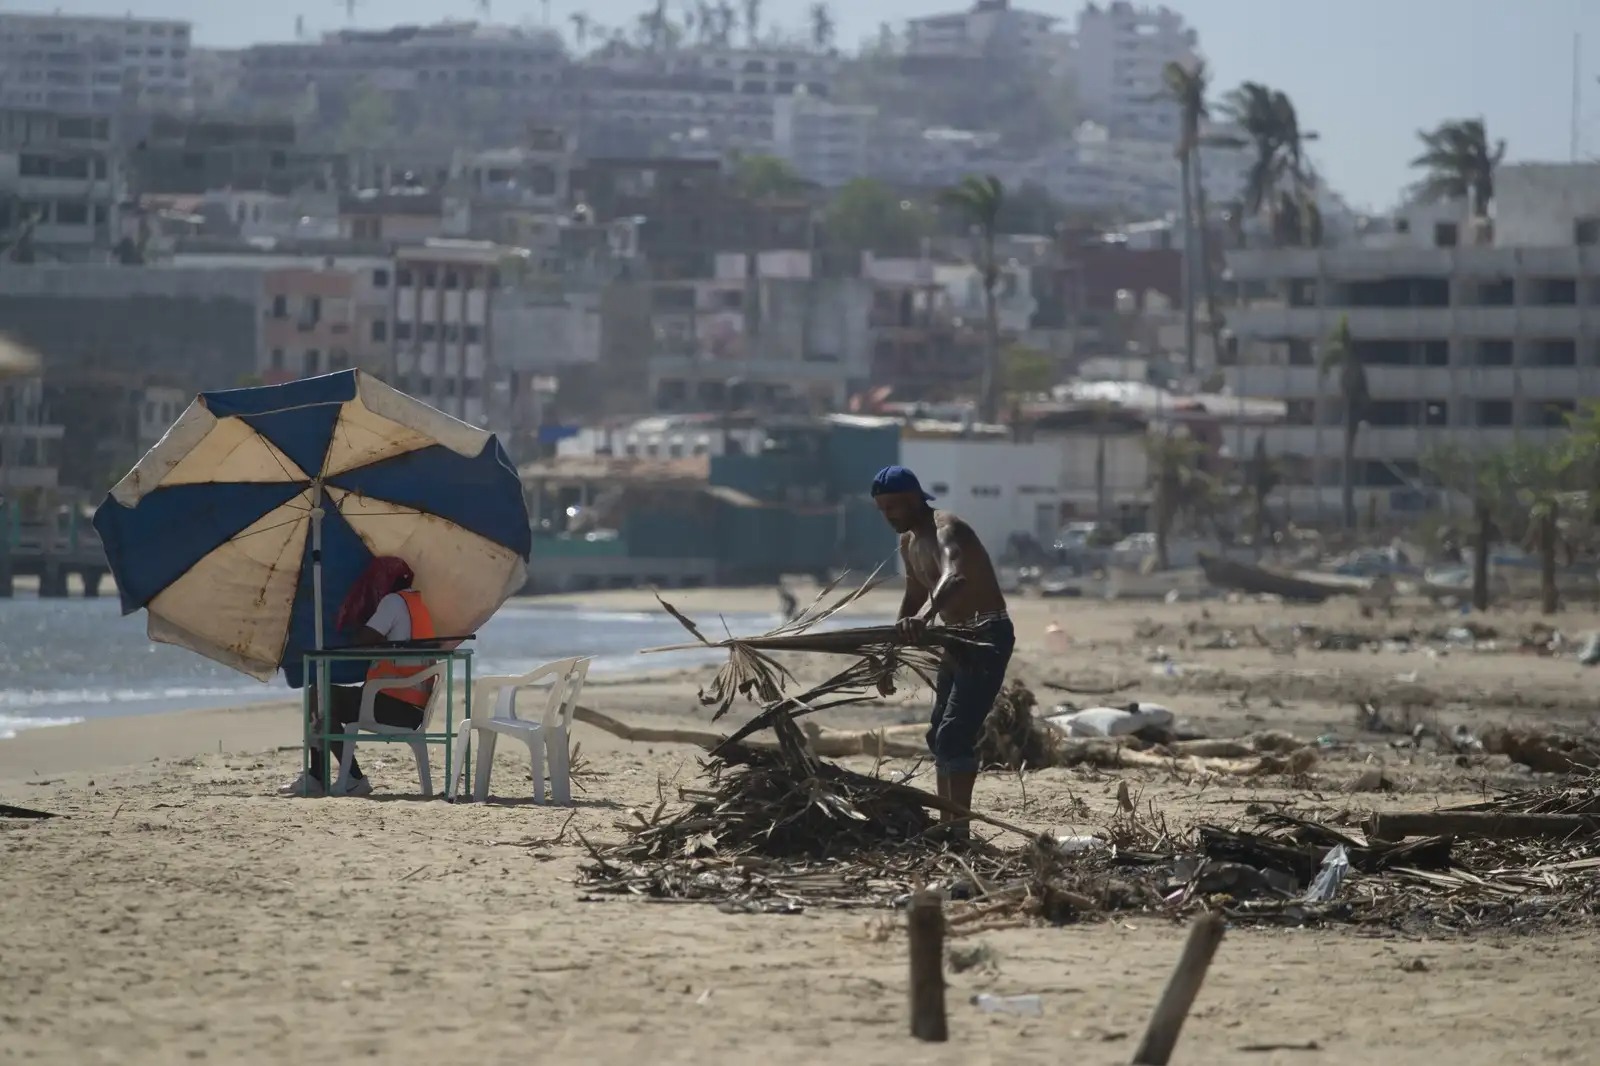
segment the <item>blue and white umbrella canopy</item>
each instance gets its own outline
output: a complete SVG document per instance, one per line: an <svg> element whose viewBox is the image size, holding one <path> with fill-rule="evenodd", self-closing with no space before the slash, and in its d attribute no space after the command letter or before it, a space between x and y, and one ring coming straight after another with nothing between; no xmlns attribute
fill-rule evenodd
<svg viewBox="0 0 1600 1066"><path fill-rule="evenodd" d="M333 629L333 619L345 594L374 556L399 556L411 566L441 635L473 634L525 581L532 534L516 471L494 436L446 415L356 370L278 385L201 394L138 465L112 489L94 517L125 611L148 610L150 639L181 646L265 681L281 668L292 687L302 685L303 652L314 649L321 629L329 646L349 641ZM353 682L363 672L359 664L347 664L332 680ZM312 564L319 524L322 566Z"/></svg>

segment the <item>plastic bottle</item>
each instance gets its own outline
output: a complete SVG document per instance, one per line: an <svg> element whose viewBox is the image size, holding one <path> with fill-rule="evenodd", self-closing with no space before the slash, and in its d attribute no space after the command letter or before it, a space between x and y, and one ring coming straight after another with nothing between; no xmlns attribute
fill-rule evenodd
<svg viewBox="0 0 1600 1066"><path fill-rule="evenodd" d="M1006 1014L1026 1016L1042 1016L1042 1001L1039 995L994 996L986 993L975 995L971 1002L986 1014Z"/></svg>

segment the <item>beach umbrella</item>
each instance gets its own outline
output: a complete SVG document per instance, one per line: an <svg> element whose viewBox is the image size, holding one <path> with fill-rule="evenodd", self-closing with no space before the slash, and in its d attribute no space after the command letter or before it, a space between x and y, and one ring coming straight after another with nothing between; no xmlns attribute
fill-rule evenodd
<svg viewBox="0 0 1600 1066"><path fill-rule="evenodd" d="M471 635L524 583L531 546L531 530L517 474L496 437L433 409L362 372L354 370L277 385L204 393L197 398L150 452L113 488L94 516L125 613L145 609L151 640L181 646L264 681L281 668L292 687L302 686L304 652L349 642L331 626L342 598L374 556L399 556L411 566L441 635ZM356 682L365 672L360 663L344 663L329 672L336 683Z"/></svg>

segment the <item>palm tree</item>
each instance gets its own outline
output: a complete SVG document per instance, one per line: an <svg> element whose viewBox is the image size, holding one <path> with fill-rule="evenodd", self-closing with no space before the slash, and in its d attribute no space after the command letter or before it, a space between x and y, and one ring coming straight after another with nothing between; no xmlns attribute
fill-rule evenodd
<svg viewBox="0 0 1600 1066"><path fill-rule="evenodd" d="M1417 198L1430 201L1470 198L1474 217L1485 218L1494 193L1494 173L1506 153L1507 145L1504 139L1496 141L1491 148L1484 121L1480 118L1443 122L1432 131L1418 131L1425 151L1409 164L1426 172L1414 189Z"/></svg>
<svg viewBox="0 0 1600 1066"><path fill-rule="evenodd" d="M1589 509L1594 479L1585 462L1583 442L1569 439L1552 446L1523 442L1515 445L1504 455L1505 475L1519 512L1526 513L1531 525L1530 531L1540 558L1541 580L1541 612L1547 614L1555 613L1560 608L1560 590L1557 581L1557 550L1562 541L1561 528L1565 517L1579 515Z"/></svg>
<svg viewBox="0 0 1600 1066"><path fill-rule="evenodd" d="M1210 77L1204 61L1196 61L1192 66L1177 62L1168 63L1164 70L1165 91L1177 105L1180 113L1180 139L1175 152L1180 160L1185 237L1186 276L1192 279L1190 242L1193 237L1200 264L1202 288L1207 306L1208 326L1213 346L1213 358L1221 358L1221 320L1218 313L1209 244L1208 209L1199 152L1202 142L1201 123L1210 117L1206 97ZM1196 370L1194 293L1190 284L1185 301L1185 333L1187 368L1192 375Z"/></svg>
<svg viewBox="0 0 1600 1066"><path fill-rule="evenodd" d="M642 29L650 50L654 52L659 52L669 45L676 29L671 22L667 0L655 0L652 9L640 18Z"/></svg>
<svg viewBox="0 0 1600 1066"><path fill-rule="evenodd" d="M1147 435L1145 442L1152 492L1152 531L1155 537L1157 566L1165 571L1169 565L1168 539L1179 517L1187 515L1193 523L1210 513L1215 484L1203 467L1203 449L1192 437L1169 432Z"/></svg>
<svg viewBox="0 0 1600 1066"><path fill-rule="evenodd" d="M718 16L716 8L706 0L696 0L694 25L696 32L696 42L703 47L714 42L716 32Z"/></svg>
<svg viewBox="0 0 1600 1066"><path fill-rule="evenodd" d="M980 402L980 419L992 424L998 416L1000 375L998 365L1000 346L996 292L999 280L999 269L995 249L998 218L1004 203L1004 186L996 176L990 175L983 177L971 176L940 194L940 202L962 214L972 228L976 241L976 262L983 285L986 321L986 346Z"/></svg>
<svg viewBox="0 0 1600 1066"><path fill-rule="evenodd" d="M1342 523L1347 531L1355 528L1357 520L1354 499L1355 444L1363 419L1371 400L1366 369L1351 339L1348 319L1345 315L1324 344L1319 364L1319 373L1323 378L1336 370L1342 407L1343 441L1341 484Z"/></svg>
<svg viewBox="0 0 1600 1066"><path fill-rule="evenodd" d="M760 24L762 12L762 0L743 0L744 24L748 46L754 47L759 39Z"/></svg>
<svg viewBox="0 0 1600 1066"><path fill-rule="evenodd" d="M1321 224L1313 225L1305 218L1316 180L1304 156L1304 142L1318 138L1316 133L1302 131L1294 104L1285 93L1255 82L1246 82L1223 98L1222 110L1229 120L1241 128L1256 153L1243 191L1245 208L1250 214L1267 214L1278 243L1303 243Z"/></svg>
<svg viewBox="0 0 1600 1066"><path fill-rule="evenodd" d="M569 20L573 27L575 41L580 52L586 46L593 23L590 17L581 11L570 15Z"/></svg>
<svg viewBox="0 0 1600 1066"><path fill-rule="evenodd" d="M1281 471L1268 453L1264 435L1258 435L1248 469L1248 480L1252 503L1253 539L1258 552L1272 523L1269 504L1271 495L1281 482Z"/></svg>
<svg viewBox="0 0 1600 1066"><path fill-rule="evenodd" d="M835 33L835 25L829 4L820 0L810 6L809 13L811 41L817 49L825 52L832 47Z"/></svg>
<svg viewBox="0 0 1600 1066"><path fill-rule="evenodd" d="M1497 516L1506 509L1512 478L1512 463L1509 453L1474 454L1455 445L1431 449L1421 457L1422 466L1447 488L1468 497L1472 504L1474 521L1473 546L1472 604L1477 611L1487 611L1490 605L1489 562L1490 550L1496 539Z"/></svg>
<svg viewBox="0 0 1600 1066"><path fill-rule="evenodd" d="M715 16L711 34L713 42L717 47L725 48L730 46L736 19L735 11L730 0L717 0L713 10Z"/></svg>

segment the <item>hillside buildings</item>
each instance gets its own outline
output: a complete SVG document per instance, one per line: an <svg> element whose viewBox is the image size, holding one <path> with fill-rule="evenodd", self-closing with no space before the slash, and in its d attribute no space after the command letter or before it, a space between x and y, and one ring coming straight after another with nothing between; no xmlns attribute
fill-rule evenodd
<svg viewBox="0 0 1600 1066"><path fill-rule="evenodd" d="M81 112L108 111L127 106L187 107L191 91L191 28L189 22L128 17L94 17L0 11L0 107L47 108Z"/></svg>
<svg viewBox="0 0 1600 1066"><path fill-rule="evenodd" d="M1192 63L1198 56L1198 34L1186 25L1182 15L1168 8L1137 5L1126 0L1113 0L1109 3L1089 2L1078 15L1074 63L1081 116L1106 128L1115 136L1176 143L1179 117L1176 108L1164 95L1163 71L1169 62Z"/></svg>
<svg viewBox="0 0 1600 1066"><path fill-rule="evenodd" d="M107 116L60 110L0 107L0 239L30 241L30 255L37 261L83 261L107 256L119 236L120 207L126 191L122 160L113 143L113 120Z"/></svg>

